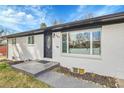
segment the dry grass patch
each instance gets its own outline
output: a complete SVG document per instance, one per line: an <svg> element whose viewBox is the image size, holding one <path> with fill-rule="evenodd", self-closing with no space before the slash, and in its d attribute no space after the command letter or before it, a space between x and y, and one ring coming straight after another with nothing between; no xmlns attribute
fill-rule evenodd
<svg viewBox="0 0 124 93"><path fill-rule="evenodd" d="M5 56L0 56L0 62L1 62L8 59L7 58L6 56Z"/></svg>
<svg viewBox="0 0 124 93"><path fill-rule="evenodd" d="M33 77L27 75L23 73L16 71L10 67L7 63L3 62L0 62L0 87L6 88L4 87L11 88L46 88L50 87L50 86L38 80L37 80Z"/></svg>

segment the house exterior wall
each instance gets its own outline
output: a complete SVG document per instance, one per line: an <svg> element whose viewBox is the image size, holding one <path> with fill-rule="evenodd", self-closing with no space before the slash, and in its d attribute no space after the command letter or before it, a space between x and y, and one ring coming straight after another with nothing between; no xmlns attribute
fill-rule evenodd
<svg viewBox="0 0 124 93"><path fill-rule="evenodd" d="M41 35L34 35L35 44L28 44L28 36L22 37L17 37L16 40L16 44L12 44L12 39L9 39L8 42L8 59L12 60L13 55L16 59L17 60L25 60L32 59L33 60L38 59L42 59L43 57L43 48L44 50L43 46L43 42L44 38L43 40L43 34L39 34Z"/></svg>
<svg viewBox="0 0 124 93"><path fill-rule="evenodd" d="M82 68L86 70L87 71L97 73L103 75L112 76L124 79L124 50L123 52L124 44L124 23L122 23L118 24L106 25L102 26L101 39L101 55L100 57L92 56L89 55L89 56L84 55L80 56L72 54L63 54L61 51L61 32L52 33L56 35L56 37L53 37L53 59L56 61L60 62L61 64L62 65L70 68L75 67Z"/></svg>
<svg viewBox="0 0 124 93"><path fill-rule="evenodd" d="M119 24L109 25L103 26L102 31L103 29L102 42L102 59L104 66L105 72L109 72L106 74L111 75L112 75L116 77L116 76L124 79L124 23Z"/></svg>
<svg viewBox="0 0 124 93"><path fill-rule="evenodd" d="M8 39L8 59L11 60L12 60L13 54L12 41L11 39Z"/></svg>
<svg viewBox="0 0 124 93"><path fill-rule="evenodd" d="M36 44L32 45L27 44L27 36L23 37L20 37L16 38L16 45L18 48L19 52L18 53L14 44L13 46L10 38L8 41L8 58L12 60L12 56L17 56L18 60L31 59L39 59L44 60L42 59L56 61L56 62L60 62L60 64L64 66L72 69L74 67L82 68L89 72L92 72L97 73L103 75L112 76L124 79L124 23L119 23L121 24L116 24L106 25L102 26L101 31L101 56L83 55L65 54L64 55L61 51L61 32L53 32L52 35L52 59L48 59L44 58L44 35L42 34L38 35L34 35L35 37L35 43ZM86 30L90 30L92 29L88 29ZM23 55L20 57L18 56ZM84 31L83 29L82 31Z"/></svg>

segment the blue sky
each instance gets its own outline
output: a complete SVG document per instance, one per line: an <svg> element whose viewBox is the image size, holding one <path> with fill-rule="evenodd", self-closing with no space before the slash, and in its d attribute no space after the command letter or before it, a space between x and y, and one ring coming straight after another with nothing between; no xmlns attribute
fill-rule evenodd
<svg viewBox="0 0 124 93"><path fill-rule="evenodd" d="M109 14L120 12L124 12L124 5L118 6L120 5L112 6L113 5L105 6L98 5L94 6L93 5L89 6L84 5L82 6L75 5L73 6L69 5L47 6L30 6L26 5L28 6L0 6L0 25L6 27L10 29L16 30L17 32L26 31L39 28L40 27L40 23L45 22L48 26L52 25L52 24L54 20L58 20L62 22L63 23L69 22L77 20L84 19L87 14L88 13L92 13L94 17L97 16L99 16Z"/></svg>

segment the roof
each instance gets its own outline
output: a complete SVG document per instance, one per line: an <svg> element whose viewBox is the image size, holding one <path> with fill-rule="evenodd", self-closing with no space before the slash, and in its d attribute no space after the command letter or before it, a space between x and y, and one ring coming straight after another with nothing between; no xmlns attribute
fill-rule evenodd
<svg viewBox="0 0 124 93"><path fill-rule="evenodd" d="M120 23L124 22L124 12L120 12L120 13L111 14L98 17L96 17L88 19L78 21L67 23L57 25L48 27L44 29L38 29L30 31L18 33L5 36L2 37L6 37L9 38L14 37L18 37L32 35L41 34L47 31L47 32L62 31L68 29L80 28L84 28L90 26L104 25L111 24Z"/></svg>

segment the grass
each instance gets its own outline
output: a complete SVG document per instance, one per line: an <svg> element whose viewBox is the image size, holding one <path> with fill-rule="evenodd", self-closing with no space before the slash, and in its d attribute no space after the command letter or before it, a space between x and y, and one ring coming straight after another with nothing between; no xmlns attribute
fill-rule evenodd
<svg viewBox="0 0 124 93"><path fill-rule="evenodd" d="M21 72L16 71L10 67L7 63L3 62L0 62L0 87L5 88L46 88L51 87L49 85L45 84L45 83L35 79L34 77L27 75Z"/></svg>

